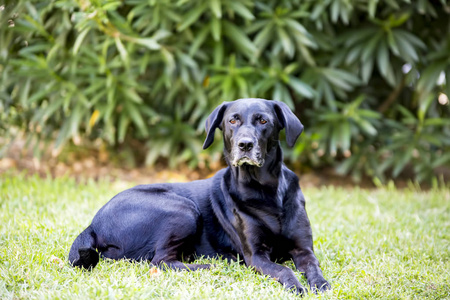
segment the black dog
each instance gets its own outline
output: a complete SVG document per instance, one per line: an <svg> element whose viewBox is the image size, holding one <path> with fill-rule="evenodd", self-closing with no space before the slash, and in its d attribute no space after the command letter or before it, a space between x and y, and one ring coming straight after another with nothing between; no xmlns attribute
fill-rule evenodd
<svg viewBox="0 0 450 300"><path fill-rule="evenodd" d="M72 265L85 268L95 267L99 260L99 253L104 257L114 259L146 260L163 268L184 269L192 270L208 268L210 265L186 264L180 260L192 260L195 256L220 257L235 260L238 254L248 266L252 266L259 272L275 278L287 288L302 294L305 290L291 269L276 263L292 259L297 269L305 275L313 291L330 289L330 285L323 277L318 261L314 254L311 228L305 209L305 200L299 185L298 177L283 164L278 132L285 128L287 143L291 148L303 130L303 125L284 103L259 99L241 99L233 102L225 102L214 110L207 120L206 125L207 136L203 148L209 147L213 143L215 128L223 130L225 157L229 167L220 171L213 178L186 183L141 185L120 193L107 203L95 216L91 225L76 238L69 253L69 260Z"/></svg>

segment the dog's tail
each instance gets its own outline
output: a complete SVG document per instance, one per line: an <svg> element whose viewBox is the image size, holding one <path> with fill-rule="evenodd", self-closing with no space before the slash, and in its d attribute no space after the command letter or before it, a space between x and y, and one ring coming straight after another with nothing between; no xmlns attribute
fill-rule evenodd
<svg viewBox="0 0 450 300"><path fill-rule="evenodd" d="M99 261L99 254L96 250L96 234L89 225L77 238L76 238L70 250L69 255L69 262L74 266L86 269L90 269L95 267Z"/></svg>

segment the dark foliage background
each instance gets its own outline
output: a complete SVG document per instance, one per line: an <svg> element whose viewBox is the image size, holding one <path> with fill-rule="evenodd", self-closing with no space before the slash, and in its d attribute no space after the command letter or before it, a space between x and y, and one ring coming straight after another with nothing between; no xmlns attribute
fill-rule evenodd
<svg viewBox="0 0 450 300"><path fill-rule="evenodd" d="M203 166L213 159L212 153L220 152L220 142L206 152L201 151L204 119L218 103L246 97L259 97L283 101L293 108L307 129L293 150L286 150L287 161L296 166L320 167L334 165L341 174L352 174L357 181L364 174L380 180L397 176L409 165L418 181L429 179L437 168L450 165L450 112L447 96L450 92L450 7L446 1L351 0L287 1L211 0L188 1L184 0L131 0L117 1L95 0L59 0L25 1L0 1L0 134L10 140L19 132L26 132L31 145L37 141L53 141L56 148L86 140L100 140L111 146L128 147L130 152L145 152L145 163L150 164L163 157L173 167L186 162L192 167Z"/></svg>

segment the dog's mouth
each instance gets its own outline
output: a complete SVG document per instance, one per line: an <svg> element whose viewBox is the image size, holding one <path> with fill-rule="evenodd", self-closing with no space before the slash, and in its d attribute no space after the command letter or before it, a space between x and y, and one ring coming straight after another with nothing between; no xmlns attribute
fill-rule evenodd
<svg viewBox="0 0 450 300"><path fill-rule="evenodd" d="M253 166L260 167L263 165L264 161L262 160L255 160L248 157L247 156L243 156L242 158L236 159L232 162L232 165L236 167L247 166Z"/></svg>

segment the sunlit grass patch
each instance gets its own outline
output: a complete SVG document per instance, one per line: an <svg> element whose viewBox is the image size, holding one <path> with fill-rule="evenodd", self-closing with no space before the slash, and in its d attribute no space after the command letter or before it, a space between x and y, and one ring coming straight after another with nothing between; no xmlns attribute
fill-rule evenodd
<svg viewBox="0 0 450 300"><path fill-rule="evenodd" d="M294 299L296 295L286 292L278 282L236 262L227 262L220 259L199 258L197 263L209 263L213 265L212 269L193 272L158 272L145 262L133 263L122 261L101 260L97 267L91 272L72 268L67 262L68 251L75 237L89 224L97 210L115 194L120 191L118 186L110 183L87 181L80 184L69 178L43 179L36 177L10 176L4 174L0 179L0 299L104 299L108 298L125 299ZM334 299L425 299L450 298L450 191L444 188L427 191L386 189L372 190L355 189L351 190L330 187L304 190L307 200L307 209L314 233L314 246L325 276L332 285L332 290L322 295L308 295L307 298ZM306 285L306 280L297 272L302 283Z"/></svg>

